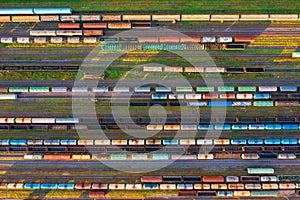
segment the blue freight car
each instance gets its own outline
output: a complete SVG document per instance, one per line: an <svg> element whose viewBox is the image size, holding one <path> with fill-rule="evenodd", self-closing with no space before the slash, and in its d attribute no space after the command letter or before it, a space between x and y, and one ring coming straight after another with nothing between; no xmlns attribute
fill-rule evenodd
<svg viewBox="0 0 300 200"><path fill-rule="evenodd" d="M10 145L26 145L27 144L27 140L10 140Z"/></svg>
<svg viewBox="0 0 300 200"><path fill-rule="evenodd" d="M61 145L76 145L77 144L77 140L61 140Z"/></svg>
<svg viewBox="0 0 300 200"><path fill-rule="evenodd" d="M164 141L163 139L163 145L178 145L179 144L179 140L175 139L169 140L165 139Z"/></svg>
<svg viewBox="0 0 300 200"><path fill-rule="evenodd" d="M214 129L213 125L198 125L198 130L213 130Z"/></svg>
<svg viewBox="0 0 300 200"><path fill-rule="evenodd" d="M159 184L153 183L145 183L144 185L143 183L143 188L146 189L159 189Z"/></svg>
<svg viewBox="0 0 300 200"><path fill-rule="evenodd" d="M266 145L277 145L278 143L278 146L281 142L280 139L265 139L264 142Z"/></svg>
<svg viewBox="0 0 300 200"><path fill-rule="evenodd" d="M298 144L298 139L292 138L284 138L286 139L281 139L281 144L287 145Z"/></svg>
<svg viewBox="0 0 300 200"><path fill-rule="evenodd" d="M270 94L266 93L261 93L263 94L254 94L254 99L269 99L270 98Z"/></svg>
<svg viewBox="0 0 300 200"><path fill-rule="evenodd" d="M76 184L64 183L60 183L62 184L58 184L58 189L74 189L75 185Z"/></svg>
<svg viewBox="0 0 300 200"><path fill-rule="evenodd" d="M292 92L297 91L297 86L280 86L280 91L285 92Z"/></svg>
<svg viewBox="0 0 300 200"><path fill-rule="evenodd" d="M188 102L188 106L195 107L200 107L207 106L207 102Z"/></svg>
<svg viewBox="0 0 300 200"><path fill-rule="evenodd" d="M232 102L228 101L224 102L208 102L208 106L215 107L228 107L232 106Z"/></svg>
<svg viewBox="0 0 300 200"><path fill-rule="evenodd" d="M251 144L255 145L259 144L263 144L263 139L249 139L248 142L248 144L253 145Z"/></svg>
<svg viewBox="0 0 300 200"><path fill-rule="evenodd" d="M0 8L0 15L30 15L34 14L33 9L34 8Z"/></svg>
<svg viewBox="0 0 300 200"><path fill-rule="evenodd" d="M58 123L79 123L79 118L55 118L55 122Z"/></svg>
<svg viewBox="0 0 300 200"><path fill-rule="evenodd" d="M57 189L57 184L47 183L43 183L45 184L41 184L41 189Z"/></svg>
<svg viewBox="0 0 300 200"><path fill-rule="evenodd" d="M232 126L232 130L247 130L248 128L249 127L245 124L235 124L233 125Z"/></svg>
<svg viewBox="0 0 300 200"><path fill-rule="evenodd" d="M222 125L221 124L217 124L216 126L215 124L215 130L231 130L231 125L230 124L226 124Z"/></svg>
<svg viewBox="0 0 300 200"><path fill-rule="evenodd" d="M236 145L245 145L247 143L246 139L232 139L231 142L231 144Z"/></svg>
<svg viewBox="0 0 300 200"><path fill-rule="evenodd" d="M155 90L155 92L171 92L172 91L171 87L156 87Z"/></svg>
<svg viewBox="0 0 300 200"><path fill-rule="evenodd" d="M297 124L282 124L282 129L285 130L298 130L299 129L299 125Z"/></svg>
<svg viewBox="0 0 300 200"><path fill-rule="evenodd" d="M39 183L26 183L24 187L26 189L40 189L41 184Z"/></svg>
<svg viewBox="0 0 300 200"><path fill-rule="evenodd" d="M184 189L182 190L189 189L193 189L193 184L186 184L180 183L178 184L177 185L177 189Z"/></svg>
<svg viewBox="0 0 300 200"><path fill-rule="evenodd" d="M72 9L70 8L34 8L33 11L34 14L72 14Z"/></svg>
<svg viewBox="0 0 300 200"><path fill-rule="evenodd" d="M282 128L281 124L266 124L265 126L266 130L281 130Z"/></svg>
<svg viewBox="0 0 300 200"><path fill-rule="evenodd" d="M264 130L265 129L265 125L263 124L249 124L248 126L249 130Z"/></svg>

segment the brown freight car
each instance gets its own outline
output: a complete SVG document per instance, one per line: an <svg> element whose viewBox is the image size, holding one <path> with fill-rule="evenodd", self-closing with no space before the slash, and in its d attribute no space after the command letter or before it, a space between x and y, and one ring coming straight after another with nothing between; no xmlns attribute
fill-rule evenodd
<svg viewBox="0 0 300 200"><path fill-rule="evenodd" d="M102 15L102 21L121 21L121 15Z"/></svg>
<svg viewBox="0 0 300 200"><path fill-rule="evenodd" d="M83 33L84 36L102 36L103 34L103 30L84 30Z"/></svg>

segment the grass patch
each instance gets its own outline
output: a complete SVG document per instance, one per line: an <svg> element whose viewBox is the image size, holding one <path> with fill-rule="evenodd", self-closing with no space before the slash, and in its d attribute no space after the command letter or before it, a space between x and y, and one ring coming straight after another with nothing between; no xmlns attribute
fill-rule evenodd
<svg viewBox="0 0 300 200"><path fill-rule="evenodd" d="M37 0L24 1L18 0L12 0L8 2L3 0L1 0L0 3L5 5L5 7L20 7L20 3L23 7L71 7L75 10L91 11L95 10L106 11L119 11L123 13L130 13L133 11L143 12L148 11L152 11L158 13L174 12L187 13L238 13L236 14L245 13L298 13L298 7L293 4L288 0L259 1L249 0L251 1L239 0L240 1L232 0L215 0L211 1L183 0L159 1L152 1L148 0L144 1L140 0L132 0L134 1L125 0L120 3L115 1L103 0L102 1L90 0L86 1L76 0L71 1L67 0L57 0L43 1L42 6L41 5L41 1Z"/></svg>

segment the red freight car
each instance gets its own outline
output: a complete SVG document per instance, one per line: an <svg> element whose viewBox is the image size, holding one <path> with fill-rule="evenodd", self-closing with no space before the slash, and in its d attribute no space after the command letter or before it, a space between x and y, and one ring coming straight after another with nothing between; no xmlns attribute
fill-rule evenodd
<svg viewBox="0 0 300 200"><path fill-rule="evenodd" d="M92 28L96 28L97 29L98 28L103 29L107 28L107 23L83 23L83 28L88 28L86 29Z"/></svg>
<svg viewBox="0 0 300 200"><path fill-rule="evenodd" d="M163 181L162 178L162 176L142 176L141 178L141 182L154 183L159 183Z"/></svg>
<svg viewBox="0 0 300 200"><path fill-rule="evenodd" d="M256 38L254 37L249 37L241 36L238 36L234 37L234 42L255 42Z"/></svg>
<svg viewBox="0 0 300 200"><path fill-rule="evenodd" d="M59 23L58 26L58 28L63 29L79 29L80 28L80 24L78 23Z"/></svg>

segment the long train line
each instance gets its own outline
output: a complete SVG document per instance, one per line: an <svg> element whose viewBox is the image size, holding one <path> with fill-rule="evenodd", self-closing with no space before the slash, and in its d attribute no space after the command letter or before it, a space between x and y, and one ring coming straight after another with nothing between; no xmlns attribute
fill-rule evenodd
<svg viewBox="0 0 300 200"><path fill-rule="evenodd" d="M73 80L17 80L9 81L5 80L0 82L0 87L27 87L40 86L49 87L49 85L57 87L73 87L74 85L75 81ZM242 82L239 80L222 80L224 85L233 85L231 84L243 86L252 85L263 85L278 84L278 80L274 79L268 80L270 79L263 79L261 80L246 80ZM108 86L117 84L118 82L122 82L122 84L126 84L128 86L137 86L137 80L100 80L96 82L99 87ZM153 83L157 84L168 85L183 85L187 83L186 81L178 80L143 80L143 85L149 84L153 85ZM290 79L280 79L280 84L285 85L300 85L300 80L298 79L294 80ZM96 81L84 80L78 80L76 82L78 85L89 86L94 85ZM192 85L206 85L207 83L203 80L189 80L188 82ZM209 83L213 85L220 85L220 80L210 80Z"/></svg>
<svg viewBox="0 0 300 200"><path fill-rule="evenodd" d="M38 66L30 65L32 66L26 65L19 66L15 65L10 65L12 66L0 66L0 72L1 70L20 71L55 71L59 70L64 71L76 71L80 70L80 66L66 66L62 65L56 66ZM227 72L228 73L263 73L270 72L268 73L280 72L285 73L290 72L300 72L300 68L260 68L254 67L256 68L246 67L248 68L240 67L231 67L227 68L224 68L225 71L221 73ZM96 68L94 67L84 67L84 70L88 71L89 70L93 70ZM211 72L207 72L205 73L209 73Z"/></svg>
<svg viewBox="0 0 300 200"><path fill-rule="evenodd" d="M146 147L140 146L124 147L120 146L116 147L102 146L98 147L92 146L83 147L77 146L70 147L62 146L38 146L24 147L18 146L4 147L0 147L0 152L5 153L16 154L23 153L28 154L23 158L28 159L37 160L42 159L45 154L49 156L43 158L46 159L58 160L69 159L71 160L71 155L63 155L63 157L56 154L73 154L72 159L79 160L88 160L92 158L89 154L90 152L104 154L104 155L97 157L106 160L121 160L128 159L129 154L133 154L138 153L138 154L151 153L153 157L134 155L137 157L129 157L133 160L144 159L155 160L163 159L161 160L178 160L176 159L185 160L193 160L197 159L201 160L208 159L247 159L251 160L260 159L283 159L283 160L300 158L300 146L277 146L206 146L191 146L187 148L183 147L152 147L150 146Z"/></svg>

